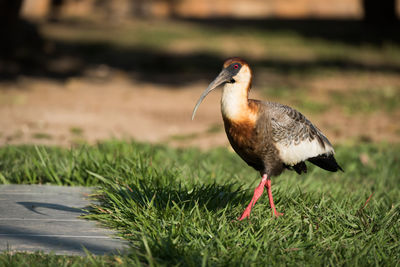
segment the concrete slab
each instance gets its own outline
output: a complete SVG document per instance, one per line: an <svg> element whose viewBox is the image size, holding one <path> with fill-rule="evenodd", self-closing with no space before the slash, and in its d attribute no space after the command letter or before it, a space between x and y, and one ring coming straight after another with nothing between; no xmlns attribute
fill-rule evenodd
<svg viewBox="0 0 400 267"><path fill-rule="evenodd" d="M114 237L115 233L110 230L102 228L95 222L78 218L84 213L83 209L89 206L90 202L87 196L91 193L92 188L82 187L70 187L46 185L0 185L0 250L25 251L42 251L46 253L54 252L55 254L78 255L85 255L84 248L95 254L102 254L115 253L128 247L128 242Z"/></svg>

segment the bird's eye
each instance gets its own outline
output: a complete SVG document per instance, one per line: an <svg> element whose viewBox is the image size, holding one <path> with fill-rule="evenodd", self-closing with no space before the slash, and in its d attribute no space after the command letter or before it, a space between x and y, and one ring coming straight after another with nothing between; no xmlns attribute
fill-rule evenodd
<svg viewBox="0 0 400 267"><path fill-rule="evenodd" d="M234 69L238 69L239 67L238 63L237 65L236 63L234 66Z"/></svg>

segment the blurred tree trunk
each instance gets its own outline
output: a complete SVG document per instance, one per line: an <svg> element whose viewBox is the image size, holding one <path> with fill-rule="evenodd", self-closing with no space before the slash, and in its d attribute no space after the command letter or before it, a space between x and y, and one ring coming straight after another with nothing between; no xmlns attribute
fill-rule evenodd
<svg viewBox="0 0 400 267"><path fill-rule="evenodd" d="M1 22L4 22L9 23L15 25L15 22L18 20L21 7L22 7L22 0L0 0L0 18Z"/></svg>
<svg viewBox="0 0 400 267"><path fill-rule="evenodd" d="M169 16L172 18L176 18L177 16L177 2L179 1L175 0L166 0L168 6L169 12Z"/></svg>
<svg viewBox="0 0 400 267"><path fill-rule="evenodd" d="M19 29L20 21L19 16L22 4L22 0L0 0L0 39L2 40L0 43L0 55L4 56L9 54L15 45L17 41L18 27Z"/></svg>
<svg viewBox="0 0 400 267"><path fill-rule="evenodd" d="M62 0L51 0L50 5L50 7L49 20L55 22L59 21L61 13L61 9L64 3L64 1Z"/></svg>
<svg viewBox="0 0 400 267"><path fill-rule="evenodd" d="M362 0L363 7L364 11L364 19L367 23L379 26L380 25L388 24L392 23L396 21L396 0Z"/></svg>
<svg viewBox="0 0 400 267"><path fill-rule="evenodd" d="M36 25L21 18L20 13L22 6L23 0L0 0L0 78L19 75L22 69L28 69L26 68L36 69L40 57L43 53L43 46L44 42L39 33Z"/></svg>
<svg viewBox="0 0 400 267"><path fill-rule="evenodd" d="M132 5L133 15L138 18L143 18L148 16L148 12L147 8L148 2L147 4L146 0L134 0L136 1L132 1Z"/></svg>

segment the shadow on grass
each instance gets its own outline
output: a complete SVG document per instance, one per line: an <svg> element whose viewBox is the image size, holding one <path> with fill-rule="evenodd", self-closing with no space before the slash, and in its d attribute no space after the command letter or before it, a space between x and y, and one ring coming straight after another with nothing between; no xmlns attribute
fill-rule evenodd
<svg viewBox="0 0 400 267"><path fill-rule="evenodd" d="M87 75L89 70L103 66L113 69L125 71L136 80L147 82L179 86L202 80L209 81L219 70L225 58L210 52L197 52L189 54L174 53L142 47L122 47L103 42L78 43L54 41L49 40L54 45L53 52L49 53L38 51L27 53L15 60L4 60L0 73L0 79L7 80L13 80L22 75L63 80L73 77ZM227 29L239 28L265 30L266 36L270 31L283 32L288 31L295 32L308 38L318 38L333 42L339 42L357 46L368 44L379 46L385 42L400 43L400 27L398 23L391 24L384 27L375 27L369 26L359 21L349 20L307 20L284 20L280 19L258 20L230 19L180 19L181 21L194 23ZM255 68L263 67L272 69L283 74L295 71L301 74L324 69L338 69L346 71L377 71L391 73L400 73L400 64L386 63L370 64L349 58L324 59L318 58L314 60L295 61L282 59L249 59L249 63Z"/></svg>
<svg viewBox="0 0 400 267"><path fill-rule="evenodd" d="M205 257L200 248L192 244L190 249L177 240L183 241L186 237L190 239L193 233L190 229L195 228L197 224L201 232L204 222L208 220L209 216L218 217L225 213L226 208L228 220L234 221L239 215L229 211L242 203L247 195L236 185L232 183L221 185L215 183L206 185L197 185L189 188L185 186L172 184L165 185L147 181L134 184L106 187L99 199L102 203L100 211L94 206L90 216L94 219L104 220L107 225L112 224L114 228L120 229L123 236L133 244L134 253L139 253L141 261L148 265L154 262L170 265L199 266ZM182 230L185 234L175 232L181 227L189 227L188 231ZM148 255L150 250L154 258L142 255ZM114 211L114 207L118 207L118 216Z"/></svg>
<svg viewBox="0 0 400 267"><path fill-rule="evenodd" d="M157 210L162 211L169 207L176 205L185 210L191 210L196 206L201 208L205 208L210 211L216 211L227 207L228 205L235 206L242 204L246 195L236 184L229 184L219 185L215 183L203 185L198 185L190 189L183 185L175 186L170 185L160 186L148 185L142 182L137 185L128 185L117 189L110 194L117 195L122 202L127 203L135 202L137 206L142 208L151 206L156 208Z"/></svg>
<svg viewBox="0 0 400 267"><path fill-rule="evenodd" d="M16 79L20 75L24 75L36 77L44 77L63 80L73 77L86 75L89 68L105 65L115 69L125 71L137 80L154 83L180 86L201 80L210 81L220 69L222 62L227 58L208 53L193 53L188 55L178 54L152 50L142 47L122 48L103 43L76 44L56 43L57 53L50 57L35 63L26 62L12 70L2 72L0 78L8 80ZM304 74L325 69L339 69L343 71L377 71L389 73L400 73L400 65L391 63L371 64L350 59L318 59L311 61L295 61L279 59L258 60L252 59L248 60L252 67L256 69L260 67L269 68L283 74L294 72Z"/></svg>
<svg viewBox="0 0 400 267"><path fill-rule="evenodd" d="M315 18L293 19L272 18L268 19L225 18L209 19L190 19L181 19L181 20L199 24L228 30L235 28L239 28L263 30L266 32L293 32L306 38L317 38L332 42L337 42L355 46L366 44L380 46L385 42L400 43L400 21L384 21L374 24L366 22L362 20L341 18Z"/></svg>

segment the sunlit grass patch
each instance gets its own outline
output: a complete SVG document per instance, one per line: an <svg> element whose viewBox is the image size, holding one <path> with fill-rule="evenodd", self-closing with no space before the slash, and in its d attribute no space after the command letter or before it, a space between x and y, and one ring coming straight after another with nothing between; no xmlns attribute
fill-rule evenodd
<svg viewBox="0 0 400 267"><path fill-rule="evenodd" d="M44 132L36 132L32 134L32 138L37 139L51 139L53 138L52 135Z"/></svg>
<svg viewBox="0 0 400 267"><path fill-rule="evenodd" d="M140 261L134 255L130 257L121 255L95 256L89 253L85 257L79 256L59 255L51 254L47 254L40 252L32 253L28 253L7 251L0 254L0 266L47 266L55 267L62 266L121 266L121 264L125 264L127 266L137 266L141 265Z"/></svg>
<svg viewBox="0 0 400 267"><path fill-rule="evenodd" d="M330 173L311 166L308 173L300 176L291 171L273 179L273 188L277 209L286 215L277 219L272 218L266 195L256 204L249 220L240 222L236 220L250 200L259 175L245 164L237 155L221 148L202 152L197 149L173 149L165 146L111 141L92 146L80 146L70 149L24 146L8 146L0 149L0 181L16 183L47 183L97 186L96 197L100 202L92 207L89 218L97 220L118 231L119 235L131 242L131 251L117 260L94 257L93 262L118 262L148 265L249 265L296 265L300 264L365 265L375 264L392 265L399 261L400 249L400 202L398 185L400 169L399 145L362 144L355 146L337 146L336 158L346 172ZM11 260L2 254L3 259ZM371 194L371 199L365 204Z"/></svg>
<svg viewBox="0 0 400 267"><path fill-rule="evenodd" d="M179 134L173 135L169 138L170 140L181 141L185 141L197 138L199 135L199 133L190 133L186 134Z"/></svg>
<svg viewBox="0 0 400 267"><path fill-rule="evenodd" d="M346 92L340 91L333 91L330 93L333 100L346 112L350 114L358 113L373 112L377 111L390 112L400 109L400 88L389 87L380 88L360 90L351 90Z"/></svg>
<svg viewBox="0 0 400 267"><path fill-rule="evenodd" d="M318 100L312 98L311 94L308 94L306 89L295 88L287 87L266 87L262 92L266 99L274 101L272 102L277 102L295 107L298 110L302 112L318 113L322 113L327 111L333 106L329 103Z"/></svg>
<svg viewBox="0 0 400 267"><path fill-rule="evenodd" d="M220 125L222 124L212 124L214 125L210 125L208 129L206 131L207 133L212 134L222 132L224 130L222 126Z"/></svg>
<svg viewBox="0 0 400 267"><path fill-rule="evenodd" d="M76 136L82 136L84 132L84 130L80 127L71 127L69 130L71 134L75 135Z"/></svg>

